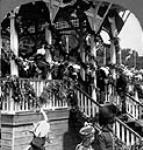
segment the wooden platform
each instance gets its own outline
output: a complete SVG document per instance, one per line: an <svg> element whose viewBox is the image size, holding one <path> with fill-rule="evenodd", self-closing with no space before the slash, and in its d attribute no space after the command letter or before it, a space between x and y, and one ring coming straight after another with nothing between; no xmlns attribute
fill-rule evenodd
<svg viewBox="0 0 143 150"><path fill-rule="evenodd" d="M39 113L33 112L28 111L30 112L18 112L15 114L2 114L2 119L1 117L2 122L2 126L1 133L2 133L1 146L2 150L25 150L25 149L31 141L32 137L31 133L30 133L26 130L29 130L33 128L33 122L37 122L43 119L42 117L44 117ZM46 111L46 112L49 117L49 118L51 125L52 133L51 133L54 139L53 138L53 143L51 144L46 143L46 150L73 150L77 143L76 144L77 141L74 136L69 129L69 110L67 109L58 109L60 110L56 110L52 111L53 110Z"/></svg>

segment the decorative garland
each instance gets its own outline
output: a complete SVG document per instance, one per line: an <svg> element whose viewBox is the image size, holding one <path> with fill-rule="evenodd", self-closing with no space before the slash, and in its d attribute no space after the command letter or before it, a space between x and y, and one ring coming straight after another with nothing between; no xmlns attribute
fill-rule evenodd
<svg viewBox="0 0 143 150"><path fill-rule="evenodd" d="M32 60L24 59L21 57L16 56L12 50L8 50L8 51L3 50L2 52L2 56L1 58L9 64L10 62L10 60L14 60L19 67L21 70L22 68L22 72L23 70L26 77L33 77L33 72L35 72L34 76L35 75L37 74L37 75L42 73L42 71L34 60L30 61ZM47 69L47 72L52 72L54 68L54 66L57 66L57 63L54 63L53 61L52 66L49 64L45 62L46 63L42 63L43 67L51 66ZM50 48L52 48L51 46ZM44 66L45 65L47 66Z"/></svg>
<svg viewBox="0 0 143 150"><path fill-rule="evenodd" d="M39 69L35 66L37 66L35 62L33 61L25 60L21 57L17 57L11 49L10 51L10 49L6 51L3 49L2 50L2 57L1 55L2 60L7 61L5 62L10 63L10 60L14 60L20 68L21 68L25 71L28 71L30 67L31 66L29 65L34 66L38 69L37 70Z"/></svg>
<svg viewBox="0 0 143 150"><path fill-rule="evenodd" d="M25 100L31 103L33 102L37 102L36 101L37 98L34 90L30 84L31 83L27 80L25 80L23 85L21 85L22 82L21 81L18 77L14 76L10 76L6 78L7 79L3 81L1 87L2 94L1 97L2 95L2 100L5 100L8 96L12 96L13 100L18 103L21 102L25 101ZM21 87L22 86L24 87ZM10 92L11 91L13 92Z"/></svg>
<svg viewBox="0 0 143 150"><path fill-rule="evenodd" d="M68 77L66 79L66 77L62 80L53 80L51 81L45 86L43 91L39 98L39 102L42 104L44 104L48 103L51 97L51 95L50 97L51 93L56 96L57 99L61 101L66 101L68 96L69 95L72 90L73 92L74 87L74 83L72 79Z"/></svg>

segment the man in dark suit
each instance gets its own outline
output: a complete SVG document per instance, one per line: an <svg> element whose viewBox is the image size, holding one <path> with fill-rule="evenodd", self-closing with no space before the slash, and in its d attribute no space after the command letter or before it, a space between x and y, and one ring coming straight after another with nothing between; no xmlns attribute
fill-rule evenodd
<svg viewBox="0 0 143 150"><path fill-rule="evenodd" d="M94 150L114 150L115 148L115 141L113 133L113 127L115 120L115 116L119 113L116 107L112 104L106 104L102 105L102 106L99 111L99 123L101 127L100 131L99 131L98 135L95 135L95 142L93 144Z"/></svg>

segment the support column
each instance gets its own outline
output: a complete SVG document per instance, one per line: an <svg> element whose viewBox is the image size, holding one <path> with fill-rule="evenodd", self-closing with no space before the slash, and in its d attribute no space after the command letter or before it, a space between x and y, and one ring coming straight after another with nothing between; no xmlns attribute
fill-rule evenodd
<svg viewBox="0 0 143 150"><path fill-rule="evenodd" d="M116 52L114 40L111 40L110 55L110 61L112 65L115 65L116 63ZM113 39L117 37L117 31L115 21L115 17L109 18L111 17L108 18L110 23L111 28L112 36ZM116 76L115 69L112 70L113 78L116 79Z"/></svg>
<svg viewBox="0 0 143 150"><path fill-rule="evenodd" d="M16 56L18 56L18 45L19 47L18 43L19 45L18 40L18 36L16 32L15 25L15 13L13 12L11 12L10 17L10 48L13 52L15 55ZM15 64L15 60L11 59L10 62L10 74L13 76L14 75L18 77L19 75L18 71L18 67L16 63ZM14 101L12 97L13 93L13 89L10 90L10 95L9 106L10 108L9 109L11 113L15 111L15 107L16 103Z"/></svg>
<svg viewBox="0 0 143 150"><path fill-rule="evenodd" d="M66 52L69 53L69 37L70 36L66 35Z"/></svg>
<svg viewBox="0 0 143 150"><path fill-rule="evenodd" d="M94 59L95 59L97 55L96 52L96 43L94 42L94 38L92 35L91 40L91 56L93 56L92 60L91 61L91 62L94 67L93 75L94 79L94 81L92 89L92 97L96 102L97 100L97 96L96 92L97 84L96 71L97 64L96 63Z"/></svg>
<svg viewBox="0 0 143 150"><path fill-rule="evenodd" d="M104 49L103 54L104 52L103 61L103 65L106 65L106 61L107 57L106 55L107 51L106 53L107 49L105 46Z"/></svg>
<svg viewBox="0 0 143 150"><path fill-rule="evenodd" d="M18 43L19 45L18 40L18 36L16 32L15 25L15 15L16 14L12 13L10 15L10 47L12 51L13 51L16 56L18 56ZM13 59L12 61L11 59L10 64L10 71L11 75L15 75L18 76L18 67Z"/></svg>
<svg viewBox="0 0 143 150"><path fill-rule="evenodd" d="M116 51L113 39L111 42L111 51L110 49L111 53L110 54L111 58L111 62L112 64L116 64ZM115 38L117 34L117 32L115 22L115 17L111 17L113 18L109 18L109 21L111 26L112 38Z"/></svg>
<svg viewBox="0 0 143 150"><path fill-rule="evenodd" d="M46 42L50 45L52 44L52 35L50 30L49 29L49 24L47 23L45 27L45 38ZM46 62L50 63L50 66L52 62L52 58L51 53L49 49L46 49L46 54L45 58L46 56L45 60L46 58ZM47 75L47 79L50 80L52 79L52 77L50 72L48 72Z"/></svg>
<svg viewBox="0 0 143 150"><path fill-rule="evenodd" d="M83 46L83 44L81 44L80 49L82 62L85 63L86 59L85 61L85 50ZM85 69L83 68L81 68L81 73L80 71L82 79L84 82L85 80Z"/></svg>
<svg viewBox="0 0 143 150"><path fill-rule="evenodd" d="M2 74L1 69L2 65L1 67L1 56L2 44L2 40L1 31L2 29L0 24L0 78ZM1 85L0 87L1 89Z"/></svg>
<svg viewBox="0 0 143 150"><path fill-rule="evenodd" d="M133 55L134 53L134 67L136 70L137 64L137 53L134 49Z"/></svg>
<svg viewBox="0 0 143 150"><path fill-rule="evenodd" d="M1 69L2 65L1 67L1 52L2 46L2 42L1 29L1 23L0 26L0 78L2 74ZM2 93L1 90L1 85L0 87L0 98ZM2 102L0 100L0 107L3 107L2 106ZM1 118L1 113L0 115L0 120ZM1 122L0 124L0 129L1 127ZM1 146L1 141L0 144ZM2 108L0 108L0 109L1 109Z"/></svg>
<svg viewBox="0 0 143 150"><path fill-rule="evenodd" d="M109 16L108 20L109 18L109 22L111 27L111 34L112 32L111 38L113 38L113 40L111 39L110 55L110 63L113 65L117 64L116 63L116 48L114 39L117 37L117 31L115 21L115 17L110 18ZM116 73L115 69L113 69L111 70L113 79L116 80ZM108 90L113 92L113 88L111 87L110 86ZM123 100L124 102L126 101L124 100Z"/></svg>
<svg viewBox="0 0 143 150"><path fill-rule="evenodd" d="M52 35L50 30L49 29L49 23L46 23L45 28L45 39L48 43L49 44L51 45L52 43Z"/></svg>
<svg viewBox="0 0 143 150"><path fill-rule="evenodd" d="M122 52L120 48L119 47L118 56L119 62L118 62L120 66L122 63Z"/></svg>

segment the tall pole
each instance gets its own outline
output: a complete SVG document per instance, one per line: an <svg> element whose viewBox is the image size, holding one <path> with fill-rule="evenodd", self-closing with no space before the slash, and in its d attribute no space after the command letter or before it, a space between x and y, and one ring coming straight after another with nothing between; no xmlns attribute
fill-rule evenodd
<svg viewBox="0 0 143 150"><path fill-rule="evenodd" d="M97 101L97 97L96 93L97 83L96 70L97 65L94 59L95 57L96 58L97 54L96 53L96 44L94 40L94 36L91 36L91 56L93 56L94 58L92 58L91 62L94 67L93 75L94 77L94 81L92 89L92 98L96 101Z"/></svg>
<svg viewBox="0 0 143 150"><path fill-rule="evenodd" d="M120 47L119 49L118 55L119 59L119 65L123 64L122 63L122 51Z"/></svg>
<svg viewBox="0 0 143 150"><path fill-rule="evenodd" d="M66 52L69 53L69 35L66 35Z"/></svg>
<svg viewBox="0 0 143 150"><path fill-rule="evenodd" d="M52 35L50 30L49 29L49 25L50 24L46 23L45 28L45 40L50 46L52 43ZM47 61L50 65L52 62L52 58L51 53L49 49L46 49L46 53L45 55L46 63ZM52 76L50 72L48 72L47 75L47 79L50 80L52 79Z"/></svg>
<svg viewBox="0 0 143 150"><path fill-rule="evenodd" d="M137 53L138 52L134 51L134 66L135 70L137 66Z"/></svg>
<svg viewBox="0 0 143 150"><path fill-rule="evenodd" d="M2 42L1 29L1 23L0 25L0 62L1 60L1 54L2 46ZM1 67L1 61L0 64L0 78L2 74L1 69L2 65ZM0 88L1 88L1 87L0 86Z"/></svg>
<svg viewBox="0 0 143 150"><path fill-rule="evenodd" d="M85 58L86 54L85 56L85 50L83 44L83 39L81 39L80 44L81 42L80 47L80 55L83 63L84 62L85 64L86 59ZM82 78L83 81L85 81L85 77L86 79L85 74L85 69L83 68L80 69L80 74Z"/></svg>
<svg viewBox="0 0 143 150"><path fill-rule="evenodd" d="M113 40L111 40L111 50L110 48L111 54L110 52L111 62L112 64L116 64L116 53L115 44ZM109 16L109 20L111 28L112 35L113 39L116 38L117 32L115 21L115 17L110 18Z"/></svg>
<svg viewBox="0 0 143 150"><path fill-rule="evenodd" d="M0 27L0 78L2 74L1 69L2 65L1 67L1 52L2 46L2 42L1 29L1 24ZM0 88L0 98L2 93L1 92L1 85ZM0 120L1 118L1 112L0 114ZM2 103L0 102L1 107L2 105ZM0 129L1 127L1 122L0 124ZM1 144L1 143L0 142L0 144Z"/></svg>
<svg viewBox="0 0 143 150"><path fill-rule="evenodd" d="M15 14L13 11L10 15L10 48L14 53L17 57L18 55L18 48L19 44L18 41L18 37L15 27ZM10 71L11 75L15 75L18 76L18 67L13 59L12 61L11 59L10 64L10 68L11 70Z"/></svg>
<svg viewBox="0 0 143 150"><path fill-rule="evenodd" d="M19 44L18 41L18 37L15 27L15 13L13 12L11 12L10 17L10 48L13 52L15 55L16 56L18 56L18 50L19 46L18 48ZM13 75L17 76L19 75L18 72L18 67L15 61L16 60L11 59L10 62L10 73L13 77ZM13 112L15 111L15 106L16 106L12 97L13 93L13 91L11 88L10 93L10 99L9 101L10 111ZM17 108L18 110L18 106L17 104Z"/></svg>
<svg viewBox="0 0 143 150"><path fill-rule="evenodd" d="M106 57L107 49L105 46L104 48L103 54L104 52L103 56L104 54L103 59L103 63L105 67L106 63L107 55Z"/></svg>
<svg viewBox="0 0 143 150"><path fill-rule="evenodd" d="M116 52L115 41L113 40L111 40L110 55L110 61L112 65L115 65L116 63ZM109 19L108 17L111 28L112 37L113 39L117 37L117 31L115 21L115 17L109 17ZM113 78L116 79L116 76L115 69L112 70Z"/></svg>

